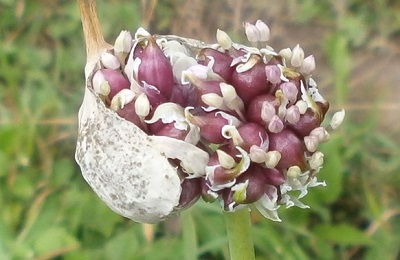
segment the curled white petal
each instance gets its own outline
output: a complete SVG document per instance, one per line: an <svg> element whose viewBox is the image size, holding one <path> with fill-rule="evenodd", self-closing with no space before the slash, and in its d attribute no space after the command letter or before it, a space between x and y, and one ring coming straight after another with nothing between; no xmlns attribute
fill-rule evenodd
<svg viewBox="0 0 400 260"><path fill-rule="evenodd" d="M201 100L206 104L213 107L217 108L221 108L223 104L223 98L218 95L219 94L213 93L208 93L201 96Z"/></svg>
<svg viewBox="0 0 400 260"><path fill-rule="evenodd" d="M139 28L138 28L134 35L134 38L137 39L143 38L146 37L150 37L151 35L148 31L141 27Z"/></svg>
<svg viewBox="0 0 400 260"><path fill-rule="evenodd" d="M274 221L282 222L278 215L277 210L279 207L276 202L278 195L277 197L277 192L276 188L270 185L268 185L268 190L269 188L270 192L267 192L271 195L264 194L259 200L254 203L254 205L261 214L265 217Z"/></svg>
<svg viewBox="0 0 400 260"><path fill-rule="evenodd" d="M104 76L100 70L96 72L93 77L92 80L93 90L94 88L95 92L104 96L107 96L110 92L111 89L108 83L105 79Z"/></svg>
<svg viewBox="0 0 400 260"><path fill-rule="evenodd" d="M237 118L236 117L226 113L222 111L219 111L215 113L215 115L219 115L223 118L227 120L229 125L236 126L236 127L240 125L241 123L241 121Z"/></svg>
<svg viewBox="0 0 400 260"><path fill-rule="evenodd" d="M133 101L134 97L135 97L135 93L129 89L123 89L115 95L111 101L111 103L110 108L115 111L124 108L125 105Z"/></svg>
<svg viewBox="0 0 400 260"><path fill-rule="evenodd" d="M226 125L222 127L221 132L222 136L227 139L232 139L232 140L235 145L239 145L244 142L243 141L243 140L239 133L237 129L234 125Z"/></svg>
<svg viewBox="0 0 400 260"><path fill-rule="evenodd" d="M161 121L165 124L175 122L185 122L186 120L185 121L184 109L179 104L171 103L173 102L169 102L161 104L157 107L154 113L152 118L148 120L145 120L146 123L151 124L156 122L161 119ZM181 127L183 128L176 128L182 130L187 130L186 126ZM174 126L177 127L177 125Z"/></svg>
<svg viewBox="0 0 400 260"><path fill-rule="evenodd" d="M249 59L244 63L237 65L236 70L239 73L241 73L249 70L255 66L259 61L259 56L255 55L251 55Z"/></svg>
<svg viewBox="0 0 400 260"><path fill-rule="evenodd" d="M181 165L184 170L188 173L192 175L199 176L205 176L205 168L207 165L209 158L208 153L193 145L181 140L176 139L163 136L149 136L150 139L154 141L154 149L157 149L160 153L165 155L165 157L170 158L177 159L181 161ZM197 158L194 161L193 158Z"/></svg>

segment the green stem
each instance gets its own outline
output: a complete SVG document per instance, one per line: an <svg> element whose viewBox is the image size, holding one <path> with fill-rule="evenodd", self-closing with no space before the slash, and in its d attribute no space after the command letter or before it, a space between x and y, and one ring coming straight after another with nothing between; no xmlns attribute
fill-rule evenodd
<svg viewBox="0 0 400 260"><path fill-rule="evenodd" d="M245 209L234 212L224 212L225 219L228 237L229 245L230 256L231 260L240 260L244 259L249 260L255 259L254 247L251 232L251 226L250 213L248 209Z"/></svg>
<svg viewBox="0 0 400 260"><path fill-rule="evenodd" d="M189 260L195 260L197 259L198 249L197 245L198 243L197 239L195 226L193 216L190 208L189 210L184 211L181 215L183 230L182 229L183 234L184 252L184 259Z"/></svg>

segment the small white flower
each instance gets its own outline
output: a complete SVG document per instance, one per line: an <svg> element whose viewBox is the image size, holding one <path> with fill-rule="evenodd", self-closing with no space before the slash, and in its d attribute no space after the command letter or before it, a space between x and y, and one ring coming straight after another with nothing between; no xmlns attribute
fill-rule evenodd
<svg viewBox="0 0 400 260"><path fill-rule="evenodd" d="M106 52L105 52L101 54L100 58L101 62L105 68L116 70L120 68L120 64L119 60L115 56L110 53Z"/></svg>
<svg viewBox="0 0 400 260"><path fill-rule="evenodd" d="M156 122L161 119L161 121L165 124L171 123L174 122L174 126L176 129L183 130L187 130L188 126L187 122L185 117L184 110L180 105L173 103L169 102L161 104L157 107L154 113L152 118L148 120L145 120L146 123L151 124Z"/></svg>
<svg viewBox="0 0 400 260"><path fill-rule="evenodd" d="M244 23L245 33L247 38L249 42L258 42L260 39L260 32L255 25L251 24L251 23L246 22Z"/></svg>
<svg viewBox="0 0 400 260"><path fill-rule="evenodd" d="M228 50L232 47L232 41L228 34L224 31L218 29L217 32L216 36L218 44L223 48L223 49Z"/></svg>
<svg viewBox="0 0 400 260"><path fill-rule="evenodd" d="M322 152L318 151L311 156L311 157L309 161L309 166L310 164L311 169L317 170L321 167L322 167L324 160L324 154Z"/></svg>
<svg viewBox="0 0 400 260"><path fill-rule="evenodd" d="M300 67L304 59L304 50L299 45L296 45L292 52L292 56L290 61L292 66L296 68L296 67Z"/></svg>
<svg viewBox="0 0 400 260"><path fill-rule="evenodd" d="M221 166L227 169L229 169L233 168L236 164L236 163L233 157L230 156L230 155L223 151L219 149L216 151L218 156L218 161L219 161Z"/></svg>
<svg viewBox="0 0 400 260"><path fill-rule="evenodd" d="M259 33L259 41L264 42L268 41L270 38L270 30L268 26L263 21L259 20L257 20L255 24L255 27L258 29Z"/></svg>
<svg viewBox="0 0 400 260"><path fill-rule="evenodd" d="M266 155L265 166L268 168L274 168L279 162L282 156L280 152L278 151L268 151Z"/></svg>
<svg viewBox="0 0 400 260"><path fill-rule="evenodd" d="M310 75L315 69L315 60L313 55L309 55L311 56L306 57L301 64L300 71L302 73L306 75Z"/></svg>
<svg viewBox="0 0 400 260"><path fill-rule="evenodd" d="M141 93L137 98L135 101L135 110L138 116L145 117L149 115L150 111L150 104L149 100L145 94L143 93Z"/></svg>
<svg viewBox="0 0 400 260"><path fill-rule="evenodd" d="M121 31L115 42L114 47L114 51L117 53L129 53L132 47L132 37L130 33L130 32L124 30L122 31Z"/></svg>
<svg viewBox="0 0 400 260"><path fill-rule="evenodd" d="M342 123L344 119L345 115L345 111L343 108L342 110L335 113L332 118L330 125L333 128L331 129L335 129L339 127Z"/></svg>
<svg viewBox="0 0 400 260"><path fill-rule="evenodd" d="M318 137L316 136L305 136L304 139L304 143L308 151L313 152L315 152L317 150L319 143Z"/></svg>

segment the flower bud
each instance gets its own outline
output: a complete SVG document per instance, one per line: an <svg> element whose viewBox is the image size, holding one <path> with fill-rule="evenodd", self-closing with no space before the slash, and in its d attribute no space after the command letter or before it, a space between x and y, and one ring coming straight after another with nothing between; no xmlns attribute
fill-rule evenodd
<svg viewBox="0 0 400 260"><path fill-rule="evenodd" d="M126 120L131 122L140 128L142 131L147 132L147 126L143 123L141 119L136 113L135 108L133 102L126 104L123 108L119 109L116 111L118 115L122 118L126 119Z"/></svg>
<svg viewBox="0 0 400 260"><path fill-rule="evenodd" d="M267 126L267 124L272 118L276 113L276 112L275 108L273 104L275 100L275 97L269 94L264 94L256 97L250 102L248 106L246 115L248 120L252 122L257 123L264 126Z"/></svg>
<svg viewBox="0 0 400 260"><path fill-rule="evenodd" d="M119 109L124 108L125 105L133 101L135 97L135 93L129 89L124 89L115 95L111 101L110 108L115 111L116 111Z"/></svg>
<svg viewBox="0 0 400 260"><path fill-rule="evenodd" d="M200 134L202 138L208 142L213 143L219 144L224 142L226 140L222 134L222 128L226 125L230 125L231 121L222 115L228 114L220 111L212 111L214 112L205 113L194 115L189 119L190 122L200 128ZM238 124L239 120L236 119L234 124Z"/></svg>
<svg viewBox="0 0 400 260"><path fill-rule="evenodd" d="M266 178L267 183L271 185L276 186L282 185L285 181L284 175L278 170L274 168L263 168L263 171Z"/></svg>
<svg viewBox="0 0 400 260"><path fill-rule="evenodd" d="M298 89L294 83L292 82L284 82L286 83L282 83L279 87L281 89L284 96L286 98L290 101L291 104L293 104L297 101L298 95Z"/></svg>
<svg viewBox="0 0 400 260"><path fill-rule="evenodd" d="M185 178L181 184L182 192L180 196L178 207L176 208L180 210L188 208L194 204L197 201L201 194L201 179L199 178Z"/></svg>
<svg viewBox="0 0 400 260"><path fill-rule="evenodd" d="M286 174L288 179L296 179L300 176L301 172L300 166L299 168L296 164L296 166L293 166L289 167Z"/></svg>
<svg viewBox="0 0 400 260"><path fill-rule="evenodd" d="M164 136L169 137L180 140L184 141L188 132L187 130L178 129L174 123L166 123L168 124L164 124L164 125L161 129L154 133L154 135L159 136Z"/></svg>
<svg viewBox="0 0 400 260"><path fill-rule="evenodd" d="M130 89L130 82L124 76L120 71L109 69L101 69L96 72L93 78L93 87L97 93L107 96L111 100L119 92L123 89Z"/></svg>
<svg viewBox="0 0 400 260"><path fill-rule="evenodd" d="M233 200L238 204L245 204L252 203L258 200L265 194L267 185L267 179L263 170L259 165L254 164L244 173L237 178L236 183L231 189L233 193Z"/></svg>
<svg viewBox="0 0 400 260"><path fill-rule="evenodd" d="M275 85L275 84L279 84L281 81L281 77L280 79L281 73L281 71L278 66L274 65L267 65L265 68L266 76L268 81Z"/></svg>
<svg viewBox="0 0 400 260"><path fill-rule="evenodd" d="M298 123L300 119L300 112L298 107L296 106L291 106L287 109L286 113L285 120L289 123L293 125Z"/></svg>
<svg viewBox="0 0 400 260"><path fill-rule="evenodd" d="M272 133L278 133L282 131L284 127L284 125L281 119L276 115L275 114L269 122L268 125L268 130Z"/></svg>
<svg viewBox="0 0 400 260"><path fill-rule="evenodd" d="M303 144L301 140L290 130L285 129L278 133L273 133L269 135L270 146L269 147L270 150L275 150L280 152L282 156L278 163L276 167L279 169L286 169L290 167L296 165L301 167L299 168L304 168L305 164L305 159L304 155Z"/></svg>
<svg viewBox="0 0 400 260"><path fill-rule="evenodd" d="M219 196L218 193L210 189L211 184L210 184L209 180L204 179L206 178L202 178L200 179L201 183L201 195L203 200L207 202L214 202L218 197Z"/></svg>
<svg viewBox="0 0 400 260"><path fill-rule="evenodd" d="M209 178L211 185L212 190L219 190L224 188L231 187L235 183L235 179L243 173L249 168L250 164L250 159L248 155L244 150L237 146L238 151L240 152L240 156L241 160L237 163L235 163L234 167L230 168L224 168L221 164L213 165L209 165L214 163L212 162L211 158L208 165L206 168L206 174L208 180Z"/></svg>
<svg viewBox="0 0 400 260"><path fill-rule="evenodd" d="M291 125L289 125L290 129L297 133L299 137L303 137L309 135L311 131L320 125L321 121L320 117L310 108L308 108L304 114L300 116L300 117L299 121L295 124Z"/></svg>
<svg viewBox="0 0 400 260"><path fill-rule="evenodd" d="M258 95L269 92L271 88L270 84L267 81L267 77L265 71L265 65L260 58L257 58L257 61L253 67L247 70L242 72L234 71L232 75L231 84L236 87L236 90L240 98L246 103Z"/></svg>
<svg viewBox="0 0 400 260"><path fill-rule="evenodd" d="M254 145L259 147L263 147L266 151L268 148L268 135L264 128L254 123L246 123L238 128L238 131L242 139L242 143L236 144L231 143L231 145L237 146L238 145L245 150L245 151L250 152L250 148Z"/></svg>
<svg viewBox="0 0 400 260"><path fill-rule="evenodd" d="M232 61L233 59L228 53L219 51L211 48L203 48L198 55L199 63L200 64L205 65L209 64L213 65L211 67L214 72L219 75L227 82L229 82L235 69L235 68L231 66Z"/></svg>
<svg viewBox="0 0 400 260"><path fill-rule="evenodd" d="M122 67L123 68L124 68L126 64L125 63L127 57L131 50L132 46L132 35L127 31L121 31L115 42L114 47L114 52L115 56L119 62Z"/></svg>
<svg viewBox="0 0 400 260"><path fill-rule="evenodd" d="M171 96L173 85L173 73L171 65L169 61L153 38L149 37L147 41L147 45L143 46L143 47L139 44L137 45L133 55L134 59L140 59L140 63L138 67L137 78L138 76L137 82L145 82L148 84L153 86L168 100Z"/></svg>
<svg viewBox="0 0 400 260"><path fill-rule="evenodd" d="M141 89L146 95L152 107L155 108L159 106L161 104L167 102L167 100L166 98L155 86L147 84L146 82L143 82L143 86Z"/></svg>
<svg viewBox="0 0 400 260"><path fill-rule="evenodd" d="M197 100L199 99L197 96L197 91L195 87L191 84L187 84L175 83L173 90L171 95L170 102L178 104L182 106L183 107L188 107L188 106L192 107L197 105Z"/></svg>

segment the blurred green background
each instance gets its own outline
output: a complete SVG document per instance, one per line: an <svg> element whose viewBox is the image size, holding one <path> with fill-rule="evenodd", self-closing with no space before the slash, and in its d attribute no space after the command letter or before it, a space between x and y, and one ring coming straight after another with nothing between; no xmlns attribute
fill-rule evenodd
<svg viewBox="0 0 400 260"><path fill-rule="evenodd" d="M400 2L393 0L364 1L360 0L251 1L153 0L130 1L126 0L98 0L99 14L105 38L112 43L122 29L133 31L140 25L155 33L164 34L169 33L215 41L214 36L217 28L225 30L237 41L246 43L242 28L242 21L264 20L270 25L272 36L271 44L276 50L301 44L307 55L314 54L317 61L316 79L322 92L330 101L333 111L345 107L347 114L345 123L322 148L325 155L325 166L319 175L329 186L311 189L304 202L311 206L310 210L280 208L282 223L275 223L263 218L254 211L252 218L257 259L400 259L400 253L400 61ZM0 0L0 259L226 259L228 255L227 238L219 205L200 202L180 216L153 226L137 224L114 214L95 195L84 181L74 160L74 153L77 130L77 112L82 99L84 80L85 51L78 7L76 1L48 0Z"/></svg>

